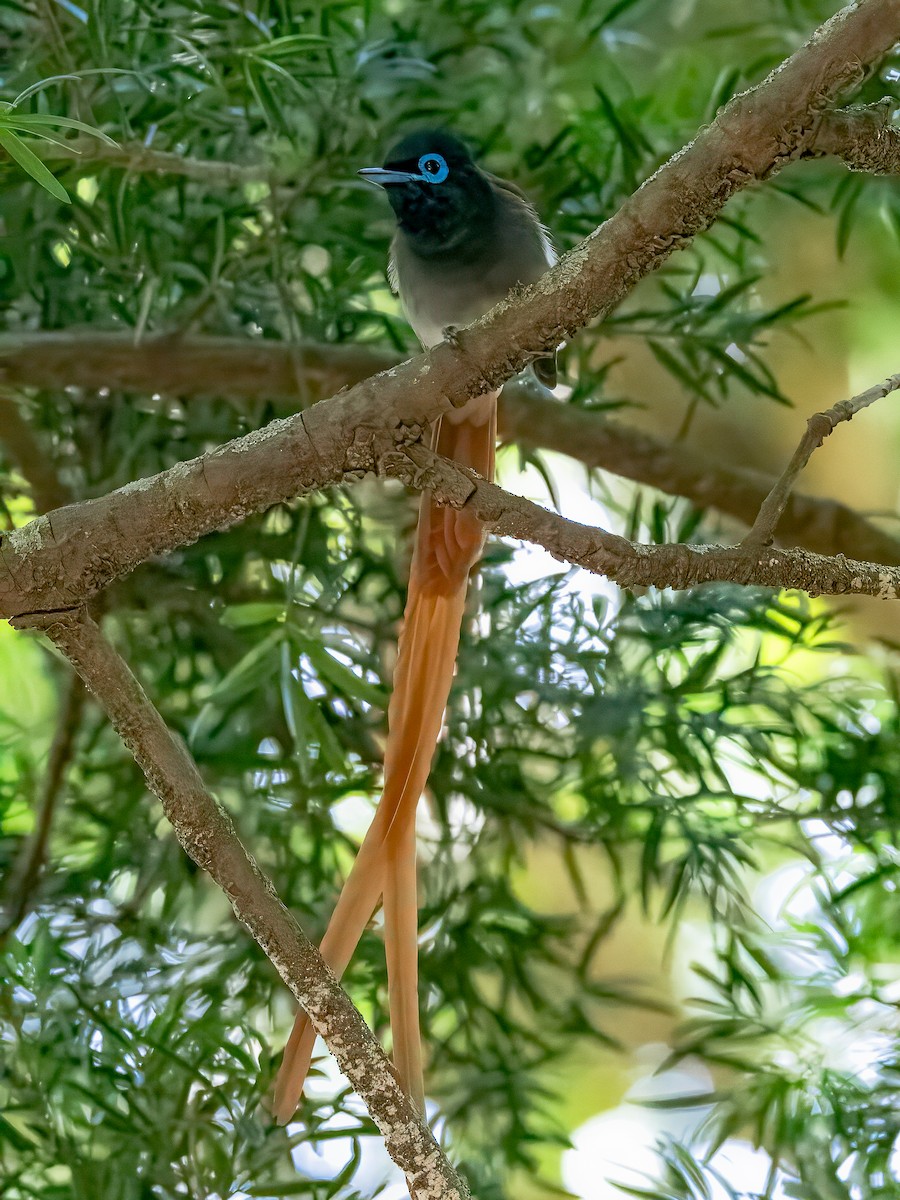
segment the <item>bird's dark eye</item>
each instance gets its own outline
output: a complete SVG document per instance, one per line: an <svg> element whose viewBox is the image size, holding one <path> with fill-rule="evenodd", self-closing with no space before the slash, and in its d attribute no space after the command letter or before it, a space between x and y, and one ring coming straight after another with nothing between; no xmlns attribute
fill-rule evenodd
<svg viewBox="0 0 900 1200"><path fill-rule="evenodd" d="M436 184L444 181L449 176L449 168L445 160L441 155L434 153L422 155L418 162L418 166L423 181Z"/></svg>

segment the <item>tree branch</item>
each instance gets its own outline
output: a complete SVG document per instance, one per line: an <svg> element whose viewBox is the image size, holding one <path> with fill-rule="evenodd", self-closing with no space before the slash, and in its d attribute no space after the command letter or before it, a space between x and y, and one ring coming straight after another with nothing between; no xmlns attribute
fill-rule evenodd
<svg viewBox="0 0 900 1200"><path fill-rule="evenodd" d="M0 335L0 382L11 386L53 389L74 387L94 390L104 388L176 396L216 395L243 400L285 401L285 411L295 411L298 399L309 404L399 364L398 355L375 346L305 342L298 344L228 337L184 337L166 334L147 337L136 343L132 334L76 330Z"/></svg>
<svg viewBox="0 0 900 1200"><path fill-rule="evenodd" d="M262 182L271 185L276 181L275 173L263 164L238 164L225 161L199 159L169 151L158 150L139 142L111 146L94 138L78 137L61 142L34 142L31 147L36 155L44 161L74 161L90 168L106 165L118 166L135 173L175 175L213 186L229 186ZM882 174L900 174L900 129L889 124L896 104L890 97L875 104L854 106L824 113L810 147L803 153L804 157L834 156L843 160L852 170Z"/></svg>
<svg viewBox="0 0 900 1200"><path fill-rule="evenodd" d="M116 652L84 610L25 618L14 622L17 628L40 628L69 659L138 763L186 852L226 893L239 920L245 925L308 1014L351 1084L362 1095L394 1161L402 1168L416 1200L468 1200L468 1190L401 1089L391 1067L370 1030L317 951L278 898L273 885L242 846L231 820L206 789L196 766L182 742L171 733L120 655Z"/></svg>
<svg viewBox="0 0 900 1200"><path fill-rule="evenodd" d="M801 550L785 550L747 545L726 547L682 544L647 545L633 542L598 527L589 526L564 518L522 497L515 496L418 443L387 454L380 463L383 472L417 489L429 489L438 503L460 508L465 503L492 533L539 544L559 560L605 576L625 587L648 586L683 589L707 582L728 582L772 588L802 589L811 595L864 594L883 599L900 599L900 569L836 556L830 558Z"/></svg>
<svg viewBox="0 0 900 1200"><path fill-rule="evenodd" d="M900 174L900 128L890 124L897 103L892 98L886 98L875 104L854 106L824 114L807 155L812 157L830 155L841 158L851 170L883 175Z"/></svg>
<svg viewBox="0 0 900 1200"><path fill-rule="evenodd" d="M825 411L813 415L807 422L807 429L787 467L762 504L758 515L742 545L760 546L769 544L773 539L776 527L786 506L795 481L813 453L833 431L839 423L851 420L857 413L900 387L900 375L893 375L883 382L848 400L842 401Z"/></svg>
<svg viewBox="0 0 900 1200"><path fill-rule="evenodd" d="M501 432L504 438L563 453L591 467L596 467L690 500L699 507L712 507L750 526L774 481L773 477L748 469L726 465L681 443L666 442L584 410L560 404L537 395L536 390L518 386L505 389L501 396ZM800 546L823 555L844 554L892 565L900 565L900 541L846 505L837 501L799 493L790 497L779 528L778 543L788 546Z"/></svg>
<svg viewBox="0 0 900 1200"><path fill-rule="evenodd" d="M35 801L36 817L34 830L24 843L6 878L3 920L0 924L0 946L32 908L44 867L53 824L84 708L86 694L81 680L73 675L57 720L57 725L40 791ZM30 486L34 505L40 513L72 501L71 491L60 479L32 426L22 413L17 397L0 386L0 428L4 445Z"/></svg>
<svg viewBox="0 0 900 1200"><path fill-rule="evenodd" d="M378 347L304 342L297 346L270 341L217 337L153 337L135 345L131 334L66 331L0 337L0 379L21 387L111 389L178 396L219 395L246 401L266 398L286 413L313 402L398 364L397 356ZM506 386L500 400L501 435L507 440L563 453L586 464L688 499L700 507L714 507L750 526L774 480L767 475L715 461L680 443L673 444L632 429L599 414L558 403L524 381ZM845 505L833 500L794 494L780 524L779 541L786 545L800 545L822 554L851 553L860 558L900 565L900 541Z"/></svg>

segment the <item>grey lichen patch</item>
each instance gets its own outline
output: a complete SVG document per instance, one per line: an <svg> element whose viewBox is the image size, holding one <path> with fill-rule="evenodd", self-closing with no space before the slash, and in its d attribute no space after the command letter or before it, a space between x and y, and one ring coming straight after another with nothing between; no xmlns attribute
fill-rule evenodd
<svg viewBox="0 0 900 1200"><path fill-rule="evenodd" d="M18 554L25 556L40 551L47 545L51 544L53 540L50 522L46 516L40 516L8 535L6 539L6 546Z"/></svg>
<svg viewBox="0 0 900 1200"><path fill-rule="evenodd" d="M580 279L592 252L590 242L602 232L602 225L586 239L567 253L533 285L533 291L538 294L553 295L559 290L560 285L569 286Z"/></svg>
<svg viewBox="0 0 900 1200"><path fill-rule="evenodd" d="M899 595L896 577L890 572L886 571L881 571L878 576L878 581L879 585L876 595L878 599L897 599Z"/></svg>
<svg viewBox="0 0 900 1200"><path fill-rule="evenodd" d="M218 454L228 453L241 454L252 451L273 440L280 440L287 435L299 433L302 429L302 424L298 417L288 417L274 420L257 430L251 432L221 447L213 453Z"/></svg>
<svg viewBox="0 0 900 1200"><path fill-rule="evenodd" d="M352 439L346 450L344 458L344 471L348 473L353 472L368 472L375 468L377 431L373 429L360 426L354 430Z"/></svg>
<svg viewBox="0 0 900 1200"><path fill-rule="evenodd" d="M151 492L165 486L165 482L161 480L159 476L151 476L131 481L118 489L118 496L123 499ZM179 469L183 468L184 464L176 464L167 472L166 480L183 477L183 469L179 474Z"/></svg>

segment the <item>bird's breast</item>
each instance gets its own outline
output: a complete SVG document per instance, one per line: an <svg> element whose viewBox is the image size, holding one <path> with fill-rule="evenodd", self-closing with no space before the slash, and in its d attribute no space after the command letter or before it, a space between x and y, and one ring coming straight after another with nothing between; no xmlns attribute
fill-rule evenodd
<svg viewBox="0 0 900 1200"><path fill-rule="evenodd" d="M430 347L442 342L446 328L465 326L486 312L505 295L508 289L490 286L490 281L481 279L476 282L467 273L448 270L431 263L428 272L414 271L401 278L400 287L401 302L408 320L423 346Z"/></svg>
<svg viewBox="0 0 900 1200"><path fill-rule="evenodd" d="M491 223L489 237L482 228L470 240L478 253L424 257L401 231L395 239L392 250L394 278L407 319L424 346L431 347L443 340L446 327L462 327L482 316L505 297L514 286L535 281L555 259L536 219L521 203L504 198L499 219Z"/></svg>

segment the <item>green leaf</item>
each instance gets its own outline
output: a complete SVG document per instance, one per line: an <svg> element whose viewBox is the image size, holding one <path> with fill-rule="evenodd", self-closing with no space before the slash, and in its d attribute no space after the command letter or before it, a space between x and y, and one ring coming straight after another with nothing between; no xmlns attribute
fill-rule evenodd
<svg viewBox="0 0 900 1200"><path fill-rule="evenodd" d="M237 629L246 628L262 624L283 620L285 615L285 606L283 602L273 602L261 601L235 605L231 605L224 610L220 618L222 624L229 628Z"/></svg>
<svg viewBox="0 0 900 1200"><path fill-rule="evenodd" d="M263 686L274 676L279 648L283 638L283 630L279 627L258 643L250 648L237 664L226 674L212 690L192 725L188 740L192 745L208 735L224 718L227 709L248 694Z"/></svg>
<svg viewBox="0 0 900 1200"><path fill-rule="evenodd" d="M304 1176L300 1176L292 1181L273 1180L261 1183L255 1183L246 1189L247 1195L255 1197L278 1197L296 1195L310 1195L312 1190L310 1180Z"/></svg>
<svg viewBox="0 0 900 1200"><path fill-rule="evenodd" d="M361 700L375 707L385 707L387 694L384 689L362 677L349 667L334 657L322 643L314 639L294 635L299 649L306 654L321 677L329 682L341 694Z"/></svg>
<svg viewBox="0 0 900 1200"><path fill-rule="evenodd" d="M642 0L616 0L603 15L600 20L593 28L593 32L595 33L602 29L623 14L636 6ZM590 9L587 4L583 6L582 15L588 15Z"/></svg>
<svg viewBox="0 0 900 1200"><path fill-rule="evenodd" d="M18 128L26 131L34 129L38 131L46 127L66 128L76 130L97 138L110 147L118 148L118 143L104 132L96 127L72 118L43 114L25 114L21 115L17 113L11 115L0 113L0 129L5 125L14 125Z"/></svg>
<svg viewBox="0 0 900 1200"><path fill-rule="evenodd" d="M294 34L281 37L249 47L240 47L237 52L241 56L263 59L290 58L300 54L308 54L329 45L329 39L321 35L311 34Z"/></svg>
<svg viewBox="0 0 900 1200"><path fill-rule="evenodd" d="M65 203L71 203L68 193L44 164L19 137L8 129L0 128L0 144L7 152L26 172L31 178L58 200Z"/></svg>

